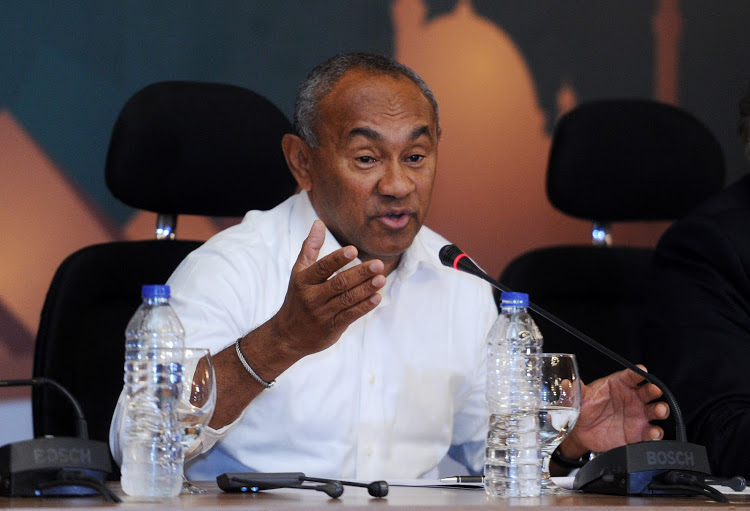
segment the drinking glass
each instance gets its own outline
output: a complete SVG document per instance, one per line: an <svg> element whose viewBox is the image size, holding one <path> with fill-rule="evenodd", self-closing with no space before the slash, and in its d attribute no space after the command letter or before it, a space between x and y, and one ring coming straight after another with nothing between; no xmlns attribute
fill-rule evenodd
<svg viewBox="0 0 750 511"><path fill-rule="evenodd" d="M201 436L212 416L216 405L216 389L215 376L212 358L210 353L207 349L199 348L185 348L183 362L183 379L182 394L177 409L177 413L181 431L182 445L186 455L200 441ZM205 493L206 491L190 483L185 476L183 471L183 485L181 494L194 494Z"/></svg>
<svg viewBox="0 0 750 511"><path fill-rule="evenodd" d="M541 436L541 448L543 457L541 494L556 494L568 492L555 484L550 477L549 470L550 458L553 452L574 427L580 412L581 400L581 384L575 355L558 353L545 353L541 355L542 378L539 419Z"/></svg>

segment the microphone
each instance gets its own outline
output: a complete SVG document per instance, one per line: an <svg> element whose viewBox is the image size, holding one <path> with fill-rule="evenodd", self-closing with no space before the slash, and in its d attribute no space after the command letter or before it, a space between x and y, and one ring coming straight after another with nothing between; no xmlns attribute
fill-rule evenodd
<svg viewBox="0 0 750 511"><path fill-rule="evenodd" d="M11 497L65 496L102 495L107 501L116 502L121 501L103 483L112 470L108 445L101 441L89 440L87 425L81 406L67 389L52 379L41 377L35 377L30 379L0 380L0 387L31 386L49 385L53 387L72 404L76 418L76 437L46 437L11 443L0 447L0 495Z"/></svg>
<svg viewBox="0 0 750 511"><path fill-rule="evenodd" d="M675 420L677 441L663 440L656 442L640 442L615 448L600 454L580 468L575 478L574 488L587 492L623 495L641 495L664 494L680 495L700 493L715 499L727 501L721 493L708 491L697 483L688 491L683 483L663 482L663 477L657 480L657 476L675 471L684 472L694 472L700 474L702 480L711 474L705 447L686 442L686 431L681 411L673 394L664 383L655 376L646 372L631 362L530 301L529 308L552 323L621 365L637 374L660 389L669 405ZM442 264L482 279L498 290L508 292L513 290L491 278L458 247L451 244L440 248L439 257Z"/></svg>
<svg viewBox="0 0 750 511"><path fill-rule="evenodd" d="M375 481L368 484L358 482L334 480L322 478L310 477L301 472L281 473L260 473L249 472L245 473L225 473L217 476L217 483L220 489L226 492L256 492L264 490L280 488L288 488L311 489L323 491L333 498L337 498L344 492L343 485L367 488L370 495L377 498L384 498L388 493L389 487L386 481ZM312 486L304 486L303 482L314 482L323 484Z"/></svg>
<svg viewBox="0 0 750 511"><path fill-rule="evenodd" d="M595 349L616 362L641 376L646 380L655 385L661 390L671 409L675 420L677 441L686 442L686 432L681 411L673 395L666 385L657 378L595 340L530 301L529 308L552 323ZM512 292L512 290L491 278L462 251L455 245L446 245L439 251L439 257L442 264L478 277L487 282L499 291Z"/></svg>
<svg viewBox="0 0 750 511"><path fill-rule="evenodd" d="M44 385L48 385L54 388L67 399L69 403L73 406L76 417L76 437L82 439L88 439L88 427L82 409L77 401L69 391L63 386L54 380L43 377L35 377L30 379L20 379L0 380L0 387L30 386L35 387Z"/></svg>
<svg viewBox="0 0 750 511"><path fill-rule="evenodd" d="M344 489L340 482L336 481L331 481L324 484L313 486L309 486L299 485L298 488L303 489L308 489L325 492L330 498L337 498L343 494Z"/></svg>
<svg viewBox="0 0 750 511"><path fill-rule="evenodd" d="M747 482L743 476L735 476L728 478L707 478L706 481L708 484L724 486L728 487L734 491L738 492L742 492L747 486Z"/></svg>
<svg viewBox="0 0 750 511"><path fill-rule="evenodd" d="M369 484L351 481L345 481L336 481L343 485L367 488L369 495L377 498L381 498L387 496L389 489L388 484L385 480L374 481ZM304 481L321 482L332 482L328 479L316 478L304 476Z"/></svg>

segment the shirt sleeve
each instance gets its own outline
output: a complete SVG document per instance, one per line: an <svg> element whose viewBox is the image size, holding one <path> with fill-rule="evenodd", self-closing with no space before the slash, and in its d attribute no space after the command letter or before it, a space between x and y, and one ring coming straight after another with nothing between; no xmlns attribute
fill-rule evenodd
<svg viewBox="0 0 750 511"><path fill-rule="evenodd" d="M260 257L253 258L254 251L238 253L231 250L224 250L219 246L204 247L189 255L175 271L168 282L172 290L171 303L184 326L186 334L185 346L208 348L213 355L232 345L235 341L267 320L270 313L259 306L261 296L270 303L273 299L273 293L262 280L263 269L259 267L257 261ZM217 430L207 427L198 442L185 453L190 457L207 451L228 434L242 419L243 413L235 421ZM260 292L265 287L266 293Z"/></svg>
<svg viewBox="0 0 750 511"><path fill-rule="evenodd" d="M231 263L212 253L204 254L193 253L178 267L168 281L171 288L171 303L184 327L186 336L185 341L186 346L208 348L213 355L235 342L237 338L246 334L245 325L254 320L248 316L253 314L253 309L243 310L243 305L246 301L241 290L235 287L235 282L244 282L249 287L253 287L252 280L242 275Z"/></svg>
<svg viewBox="0 0 750 511"><path fill-rule="evenodd" d="M216 443L227 435L236 425L240 423L244 415L244 411L240 416L231 423L224 426L222 428L216 429L207 426L185 453L185 459L186 461L198 455L209 451Z"/></svg>

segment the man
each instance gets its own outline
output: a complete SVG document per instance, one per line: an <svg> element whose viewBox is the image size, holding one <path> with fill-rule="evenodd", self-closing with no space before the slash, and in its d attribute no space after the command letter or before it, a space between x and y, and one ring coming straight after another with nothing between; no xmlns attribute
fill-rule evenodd
<svg viewBox="0 0 750 511"><path fill-rule="evenodd" d="M336 56L313 70L301 87L295 110L295 134L285 135L282 145L288 164L302 191L269 212L249 212L241 224L220 233L188 257L172 276L173 303L184 324L189 343L214 350L219 402L201 449L219 443L195 464L193 477L213 477L225 471L300 471L321 476L363 479L434 477L439 460L448 452L475 470L481 469L487 417L484 401L484 339L497 313L488 284L440 265L437 253L447 241L424 226L435 177L440 132L437 103L427 85L412 71L388 58L364 53ZM640 378L624 371L588 386L579 424L566 442L564 455L575 458L589 450L599 451L629 442L661 437L662 431L648 422L668 415L666 404L647 404L660 394L652 385L637 387Z"/></svg>
<svg viewBox="0 0 750 511"><path fill-rule="evenodd" d="M673 392L683 411L688 439L707 448L713 475L728 477L740 475L750 479L750 458L746 455L750 446L750 382L746 376L750 345L750 174L741 179L705 202L687 217L674 223L659 240L654 258L655 277L642 333L644 353L649 364ZM739 129L746 155L750 158L750 94L741 100Z"/></svg>

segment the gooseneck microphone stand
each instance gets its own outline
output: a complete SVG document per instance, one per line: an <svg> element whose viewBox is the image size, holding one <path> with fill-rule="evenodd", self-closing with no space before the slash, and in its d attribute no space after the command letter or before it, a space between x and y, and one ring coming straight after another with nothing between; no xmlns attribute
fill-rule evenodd
<svg viewBox="0 0 750 511"><path fill-rule="evenodd" d="M654 495L658 494L685 495L700 494L721 502L728 503L728 498L706 483L707 479L711 482L744 488L745 484L744 478L738 477L723 481L711 479L707 453L705 447L687 442L686 430L681 411L673 394L662 381L535 304L530 301L529 308L552 323L621 365L637 374L660 389L671 409L675 422L677 441L667 440L634 443L615 448L600 454L580 468L575 478L574 488L586 492L625 495ZM485 281L498 290L508 292L512 290L491 278L460 249L455 245L445 245L439 252L439 259L443 265L468 273Z"/></svg>

